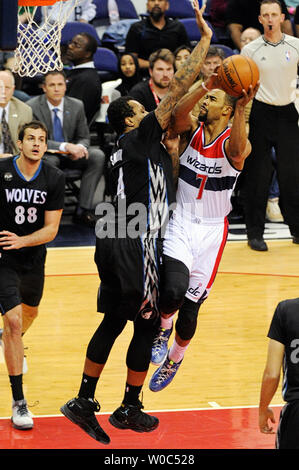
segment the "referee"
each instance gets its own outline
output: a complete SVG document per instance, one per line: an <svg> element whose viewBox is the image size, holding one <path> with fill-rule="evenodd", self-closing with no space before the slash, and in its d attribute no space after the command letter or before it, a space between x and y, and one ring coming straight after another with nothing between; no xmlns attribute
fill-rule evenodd
<svg viewBox="0 0 299 470"><path fill-rule="evenodd" d="M282 366L284 375L283 382L282 394L286 404L281 411L276 440L276 448L281 449L299 449L299 314L299 298L283 300L278 304L272 319L268 335L269 339L267 362L263 376L261 389L259 409L259 427L261 432L267 434L274 434L273 428L269 423L275 423L274 414L269 405L278 387L280 379L280 374Z"/></svg>
<svg viewBox="0 0 299 470"><path fill-rule="evenodd" d="M284 20L280 2L276 0L263 0L261 3L259 20L264 29L264 34L248 44L242 50L242 55L252 58L258 65L260 72L260 87L253 102L249 123L249 139L252 145L252 151L245 164L244 171L244 182L241 191L244 207L244 213L249 247L254 250L266 252L268 248L263 238L268 193L273 171L271 160L271 147L275 148L277 159L277 172L280 191L280 201L281 211L285 222L289 227L294 243L299 244L299 142L298 113L295 107L297 69L299 61L299 38L281 33L281 25Z"/></svg>

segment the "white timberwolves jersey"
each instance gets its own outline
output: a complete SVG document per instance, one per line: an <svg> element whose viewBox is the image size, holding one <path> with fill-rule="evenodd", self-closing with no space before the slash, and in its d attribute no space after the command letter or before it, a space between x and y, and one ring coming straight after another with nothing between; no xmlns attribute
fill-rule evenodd
<svg viewBox="0 0 299 470"><path fill-rule="evenodd" d="M231 210L231 196L240 172L233 167L229 161L225 152L224 146L225 142L230 135L230 129L226 128L216 139L205 146L204 127L202 123L194 133L186 149L180 157L180 167L177 194L177 210L182 210L184 213L189 212L193 216L203 218L223 218L227 216Z"/></svg>

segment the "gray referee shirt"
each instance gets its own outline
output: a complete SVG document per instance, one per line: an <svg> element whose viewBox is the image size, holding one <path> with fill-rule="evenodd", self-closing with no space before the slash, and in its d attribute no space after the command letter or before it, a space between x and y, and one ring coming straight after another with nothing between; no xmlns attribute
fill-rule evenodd
<svg viewBox="0 0 299 470"><path fill-rule="evenodd" d="M295 102L296 96L297 68L299 61L299 38L283 34L282 40L278 43L273 43L269 42L262 36L244 46L241 52L242 55L252 58L256 63L260 72L260 86L255 98L259 101L270 105L283 106Z"/></svg>

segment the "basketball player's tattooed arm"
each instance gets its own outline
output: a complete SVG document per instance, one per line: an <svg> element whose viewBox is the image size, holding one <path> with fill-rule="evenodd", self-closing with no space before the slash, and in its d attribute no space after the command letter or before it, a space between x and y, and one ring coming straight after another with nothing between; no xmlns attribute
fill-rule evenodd
<svg viewBox="0 0 299 470"><path fill-rule="evenodd" d="M225 149L228 157L231 162L236 169L241 170L243 169L245 159L247 158L251 151L251 145L247 137L246 123L245 114L245 108L249 101L253 99L259 87L259 82L253 89L251 85L247 94L243 89L243 96L237 100L229 139L225 143Z"/></svg>
<svg viewBox="0 0 299 470"><path fill-rule="evenodd" d="M162 129L166 129L168 127L170 120L172 111L177 102L185 95L190 87L197 77L210 45L212 34L211 30L203 18L203 14L205 9L205 5L199 10L198 0L194 0L193 4L196 17L197 24L201 33L201 39L188 58L180 67L177 71L172 80L167 94L165 96L155 111L157 119Z"/></svg>

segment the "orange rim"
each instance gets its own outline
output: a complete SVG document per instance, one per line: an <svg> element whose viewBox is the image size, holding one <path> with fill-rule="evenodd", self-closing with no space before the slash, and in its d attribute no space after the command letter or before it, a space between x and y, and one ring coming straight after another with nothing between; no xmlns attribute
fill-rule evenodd
<svg viewBox="0 0 299 470"><path fill-rule="evenodd" d="M18 0L18 5L21 6L44 6L56 4L55 3L60 0ZM67 0L62 0L65 1Z"/></svg>

